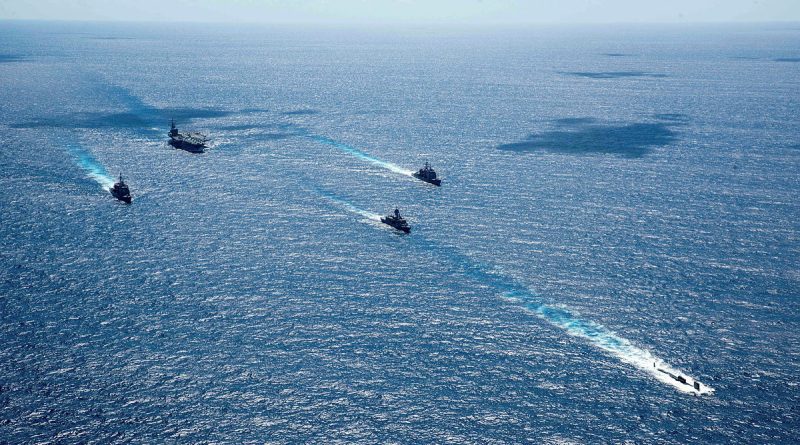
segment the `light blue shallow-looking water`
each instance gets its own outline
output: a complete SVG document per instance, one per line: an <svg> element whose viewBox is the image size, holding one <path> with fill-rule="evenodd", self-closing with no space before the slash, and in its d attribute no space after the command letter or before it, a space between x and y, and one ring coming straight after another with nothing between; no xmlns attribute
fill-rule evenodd
<svg viewBox="0 0 800 445"><path fill-rule="evenodd" d="M0 32L0 443L744 443L792 443L800 431L800 307L797 296L800 285L800 25L597 27L539 27L512 29L360 29L4 22ZM197 156L165 145L170 118L182 129L205 132L213 140L210 151ZM409 176L428 159L445 180L439 189ZM403 236L378 221L398 205L413 231ZM107 191L121 172L132 189L133 205L117 202ZM698 392L674 377L701 384Z"/></svg>

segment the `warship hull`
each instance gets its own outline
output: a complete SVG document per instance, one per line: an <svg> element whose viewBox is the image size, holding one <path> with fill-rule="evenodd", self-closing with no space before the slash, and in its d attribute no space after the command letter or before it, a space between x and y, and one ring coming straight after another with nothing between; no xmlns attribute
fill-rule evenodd
<svg viewBox="0 0 800 445"><path fill-rule="evenodd" d="M204 153L205 149L205 145L191 143L183 140L175 139L170 139L169 144L175 148L184 150L193 153Z"/></svg>
<svg viewBox="0 0 800 445"><path fill-rule="evenodd" d="M112 189L110 192L114 198L115 198L127 204L131 204L132 202L132 198L128 193L127 195L121 194Z"/></svg>
<svg viewBox="0 0 800 445"><path fill-rule="evenodd" d="M441 180L439 179L428 179L417 173L413 173L412 176L424 182L429 183L436 186L441 186Z"/></svg>
<svg viewBox="0 0 800 445"><path fill-rule="evenodd" d="M132 199L129 187L125 184L121 174L118 181L109 190L110 194L115 198L128 204L132 203Z"/></svg>
<svg viewBox="0 0 800 445"><path fill-rule="evenodd" d="M400 225L392 221L387 218L381 218L381 222L390 226L397 230L405 233L408 234L410 233L410 227L402 225Z"/></svg>

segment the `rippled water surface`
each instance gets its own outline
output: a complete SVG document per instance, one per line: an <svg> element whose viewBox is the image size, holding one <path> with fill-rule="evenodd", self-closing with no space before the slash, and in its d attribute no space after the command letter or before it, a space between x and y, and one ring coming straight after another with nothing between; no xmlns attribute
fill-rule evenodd
<svg viewBox="0 0 800 445"><path fill-rule="evenodd" d="M800 63L800 28L794 25L504 29L350 29L0 22L0 443L707 443L790 443L798 438L800 238ZM183 129L203 132L212 139L212 148L200 156L171 148L164 142L171 117ZM408 218L413 232L402 236L378 221L397 205ZM409 176L428 159L445 180L439 189ZM121 172L132 189L133 205L116 202L107 190Z"/></svg>

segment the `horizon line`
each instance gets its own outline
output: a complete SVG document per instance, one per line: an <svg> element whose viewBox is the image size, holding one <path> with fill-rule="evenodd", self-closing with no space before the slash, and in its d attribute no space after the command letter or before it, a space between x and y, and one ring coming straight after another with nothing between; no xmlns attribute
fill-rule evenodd
<svg viewBox="0 0 800 445"><path fill-rule="evenodd" d="M389 25L404 26L462 26L485 27L511 26L554 25L698 25L780 25L795 24L800 25L800 19L772 20L712 20L690 21L548 21L508 21L486 22L464 21L345 21L306 20L264 21L230 20L162 20L90 19L19 18L8 18L0 17L0 22L33 22L56 23L153 24L196 24L219 25L233 24L244 25L293 25L336 26L385 26Z"/></svg>

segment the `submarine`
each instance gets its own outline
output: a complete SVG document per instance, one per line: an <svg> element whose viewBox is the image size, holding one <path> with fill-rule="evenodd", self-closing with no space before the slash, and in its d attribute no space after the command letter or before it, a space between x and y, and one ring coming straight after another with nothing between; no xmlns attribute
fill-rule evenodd
<svg viewBox="0 0 800 445"><path fill-rule="evenodd" d="M423 181L437 186L441 186L441 179L437 178L437 174L426 160L424 167L418 171L412 174L412 176Z"/></svg>
<svg viewBox="0 0 800 445"><path fill-rule="evenodd" d="M382 223L386 224L396 229L405 233L410 233L410 227L407 222L400 214L399 209L395 208L394 213L380 219Z"/></svg>
<svg viewBox="0 0 800 445"><path fill-rule="evenodd" d="M124 182L121 173L119 179L109 191L115 198L126 203L131 205L132 199L129 188Z"/></svg>
<svg viewBox="0 0 800 445"><path fill-rule="evenodd" d="M661 368L658 368L656 363L654 361L654 368L658 371L662 373L666 374L674 380L684 385L693 387L696 392L700 393L701 389L701 384L697 381L693 381L692 385L688 381L685 376L681 375L677 375L665 370Z"/></svg>

